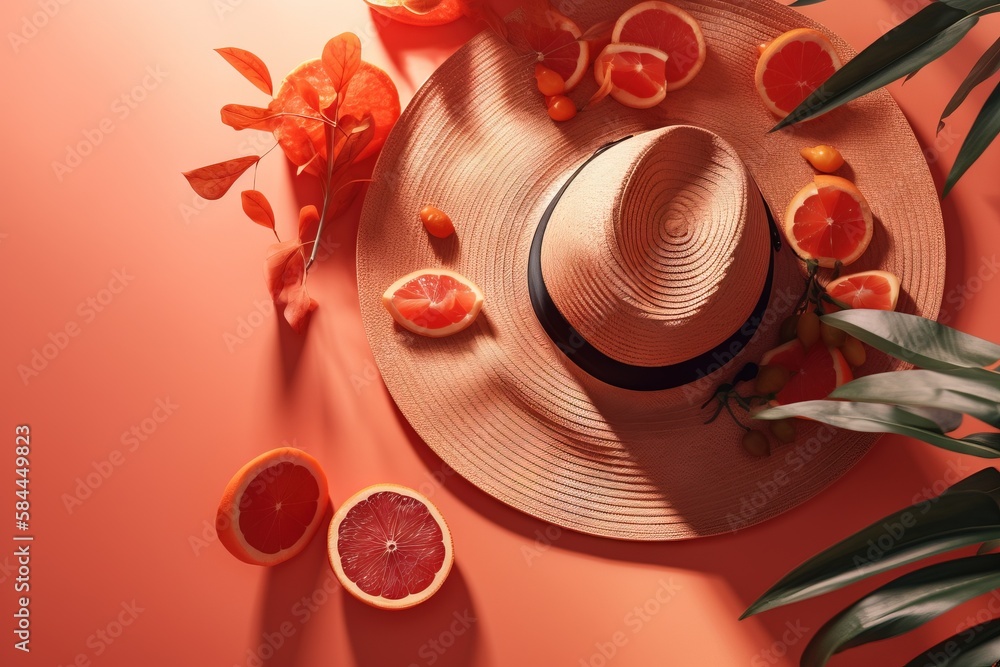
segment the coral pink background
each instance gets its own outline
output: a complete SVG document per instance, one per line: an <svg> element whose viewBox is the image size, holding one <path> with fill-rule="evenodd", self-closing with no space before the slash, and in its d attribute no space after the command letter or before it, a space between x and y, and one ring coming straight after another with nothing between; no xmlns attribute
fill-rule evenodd
<svg viewBox="0 0 1000 667"><path fill-rule="evenodd" d="M448 471L399 417L374 368L360 320L353 273L357 207L332 233L329 258L309 278L320 305L306 337L292 335L271 310L260 267L271 234L244 219L236 194L206 205L193 195L180 171L269 147L268 138L236 133L218 123L217 111L225 102L264 103L264 98L210 49L232 44L263 56L276 79L302 60L318 56L327 38L350 29L362 37L365 58L389 70L405 102L439 63L479 29L466 19L444 28L377 27L361 0L280 3L231 0L172 2L9 0L1 8L4 152L0 225L2 424L0 482L0 661L5 665L255 665L346 666L672 665L796 665L808 635L875 581L738 623L737 616L755 596L799 561L875 519L984 465L899 438L887 438L849 474L811 502L763 525L729 536L670 544L626 544L563 532L505 507ZM350 599L332 580L321 536L299 558L268 571L236 562L216 540L210 524L224 484L245 461L284 442L305 448L325 464L335 506L365 485L389 480L424 490L447 516L455 537L456 567L438 596L414 610L385 614ZM943 203L948 239L946 317L961 330L998 339L997 270L1000 146L994 146ZM996 36L989 18L958 48L892 92L912 122L939 186L992 82L976 92L936 139L937 116L959 81ZM13 651L14 426L23 422L32 428L32 653ZM803 9L861 49L919 7L912 0L833 0ZM837 656L832 665L900 664L978 614L1000 611L1000 599L981 598L908 636ZM302 199L278 153L257 174L287 233ZM52 341L46 368L24 382L16 369ZM67 156L68 147L83 143L85 156Z"/></svg>

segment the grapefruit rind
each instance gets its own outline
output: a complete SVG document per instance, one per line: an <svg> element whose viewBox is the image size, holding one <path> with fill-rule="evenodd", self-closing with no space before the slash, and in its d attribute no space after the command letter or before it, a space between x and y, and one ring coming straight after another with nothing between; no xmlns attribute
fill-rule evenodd
<svg viewBox="0 0 1000 667"><path fill-rule="evenodd" d="M331 565L342 586L353 596L364 603L380 609L395 610L407 609L422 603L434 595L441 587L451 571L454 559L453 539L449 527L440 512L430 500L418 492L405 486L389 483L383 483L370 486L360 491L343 503L331 521L328 536L328 554ZM390 492L412 498L423 504L440 527L445 551L443 562L433 581L423 590L400 599L394 600L369 594L364 591L346 575L341 562L338 545L340 526L354 507L374 494L383 492Z"/></svg>
<svg viewBox="0 0 1000 667"><path fill-rule="evenodd" d="M656 10L670 13L684 21L692 30L695 36L697 47L697 57L684 77L676 81L665 80L665 90L670 91L679 89L690 83L703 67L707 56L707 49L704 35L698 22L688 13L675 5L657 0L647 0L636 5L622 14L617 21L613 30L611 38L612 43L621 43L623 33L627 24L638 15L645 12ZM655 45L643 44L641 45L656 48ZM668 60L671 54L667 53Z"/></svg>
<svg viewBox="0 0 1000 667"><path fill-rule="evenodd" d="M329 503L328 482L318 461L304 451L289 447L283 447L266 452L247 463L232 477L223 494L216 516L216 530L220 541L233 556L246 563L265 566L275 565L290 559L303 551L318 530ZM305 529L302 536L291 546L272 554L263 552L247 543L239 529L240 509L240 500L248 487L266 469L284 463L290 463L304 467L315 477L319 491L315 516Z"/></svg>
<svg viewBox="0 0 1000 667"><path fill-rule="evenodd" d="M441 268L419 270L406 275L394 282L382 295L382 304L392 317L396 323L413 333L433 338L443 338L460 332L472 325L481 311L484 301L483 293L478 286L466 277L454 271ZM463 319L448 326L437 328L431 328L423 327L413 322L400 313L393 302L393 298L398 291L409 282L423 275L449 276L456 281L465 285L476 294L476 299L472 307Z"/></svg>

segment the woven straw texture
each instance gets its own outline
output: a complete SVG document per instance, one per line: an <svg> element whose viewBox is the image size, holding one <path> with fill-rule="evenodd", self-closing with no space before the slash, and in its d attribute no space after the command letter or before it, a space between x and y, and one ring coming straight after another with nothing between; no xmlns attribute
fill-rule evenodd
<svg viewBox="0 0 1000 667"><path fill-rule="evenodd" d="M793 194L813 177L798 149L823 142L838 146L851 166L847 174L868 197L877 222L872 245L850 271L882 268L902 277L899 310L936 317L943 291L945 253L943 227L937 195L919 147L899 108L885 91L876 92L826 116L785 131L767 134L774 121L752 86L757 44L795 27L812 26L828 33L845 61L854 54L843 41L796 12L769 0L677 2L701 23L708 45L708 60L697 78L653 110L630 110L610 100L566 123L553 124L534 85L532 59L487 31L476 37L439 68L412 100L384 147L363 211L358 238L358 278L362 315L375 358L393 399L421 437L451 467L492 496L542 520L585 533L631 540L676 540L742 529L798 505L844 474L877 438L813 425L799 429L799 440L763 459L750 458L740 447L741 430L726 417L704 426L708 411L699 407L717 385L777 343L779 322L788 315L803 287L800 266L786 249L777 256L771 302L760 329L746 349L726 352L703 369L703 379L672 391L636 392L613 388L585 375L545 336L529 304L526 275L530 241L547 205L572 172L600 146L628 135L682 123L708 129L735 149L779 220ZM424 339L397 327L381 305L381 293L402 274L437 265L456 270L477 283L485 294L485 307L473 327L446 339ZM561 9L583 27L619 16L632 1L566 2ZM430 238L419 223L417 212L428 203L449 212L459 231L448 240ZM702 303L748 312L741 286L722 281L705 286L716 294ZM634 360L666 361L677 351L623 340L617 352ZM736 250L731 239L712 240L716 252L702 261L728 263ZM874 353L860 373L880 372L897 366ZM742 216L719 210L720 224L736 229ZM589 76L573 96L584 101L596 87ZM759 268L750 262L742 265L753 281ZM653 269L632 263L631 275ZM601 184L615 195L621 182ZM681 327L694 324L692 316L678 318ZM663 304L641 306L664 313ZM580 285L582 295L597 287ZM565 281L559 291L575 289Z"/></svg>

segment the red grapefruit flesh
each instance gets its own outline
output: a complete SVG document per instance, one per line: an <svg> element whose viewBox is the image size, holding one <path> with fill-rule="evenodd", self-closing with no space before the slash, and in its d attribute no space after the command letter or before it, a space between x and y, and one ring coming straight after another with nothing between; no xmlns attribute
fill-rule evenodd
<svg viewBox="0 0 1000 667"><path fill-rule="evenodd" d="M777 394L772 404L781 405L810 400L818 400L826 398L834 389L853 379L851 369L840 350L820 344L813 345L807 352L799 340L795 339L766 353L761 360L760 366L771 365L782 366L790 372L791 376L787 383Z"/></svg>
<svg viewBox="0 0 1000 667"><path fill-rule="evenodd" d="M358 71L350 81L339 111L341 116L351 115L360 118L371 112L375 125L375 135L358 157L359 161L376 154L381 148L401 112L398 90L384 70L363 61ZM333 102L335 95L331 81L319 58L302 63L286 76L268 108L277 113L282 112L317 117L317 112L310 108L295 86L296 79L306 83L317 91L321 108L325 108ZM296 116L286 116L275 121L274 134L289 160L299 166L304 165L317 154L325 156L326 150L324 122Z"/></svg>
<svg viewBox="0 0 1000 667"><path fill-rule="evenodd" d="M665 72L667 57L664 52L654 48L631 44L613 43L607 46L597 58L594 66L595 78L599 86L603 86L608 71L613 83L610 95L621 104L636 109L645 109L654 107L662 102L666 95Z"/></svg>
<svg viewBox="0 0 1000 667"><path fill-rule="evenodd" d="M338 578L347 591L363 602L382 609L404 609L420 603L431 597L441 587L453 564L453 546L450 531L439 511L428 499L412 489L392 484L380 484L363 490L344 503L331 521L328 545L331 564Z"/></svg>
<svg viewBox="0 0 1000 667"><path fill-rule="evenodd" d="M638 4L623 14L617 21L612 36L612 43L632 43L654 48L667 54L665 73L666 91L679 89L691 81L700 71L706 60L706 45L704 36L698 23L690 14L671 4L654 0Z"/></svg>
<svg viewBox="0 0 1000 667"><path fill-rule="evenodd" d="M286 447L270 451L252 460L237 472L227 486L217 512L216 527L220 540L232 554L242 561L259 565L274 565L289 559L301 552L317 531L329 501L326 477L315 459L300 450Z"/></svg>
<svg viewBox="0 0 1000 667"><path fill-rule="evenodd" d="M801 28L789 31L779 36L764 48L758 61L755 73L755 82L758 92L768 109L777 116L784 117L803 101L841 67L841 61L829 39L817 30Z"/></svg>
<svg viewBox="0 0 1000 667"><path fill-rule="evenodd" d="M844 265L850 264L858 259L867 248L873 236L874 224L872 213L866 199L853 183L841 177L826 175L817 175L812 182L801 189L793 198L786 210L784 221L785 236L795 252L803 259L815 259L822 267L831 268L839 261Z"/></svg>
<svg viewBox="0 0 1000 667"><path fill-rule="evenodd" d="M899 278L889 272L877 270L873 270L841 277L830 282L826 288L828 295L840 302L844 303L852 308L876 309L890 311L895 309L899 294L900 286Z"/></svg>
<svg viewBox="0 0 1000 667"><path fill-rule="evenodd" d="M470 326L479 314L484 301L482 292L475 284L460 274L446 269L426 269L409 274L399 279L385 291L382 298L383 304L398 324L411 332L430 337L442 337L454 334Z"/></svg>
<svg viewBox="0 0 1000 667"><path fill-rule="evenodd" d="M511 38L517 46L535 52L536 62L558 74L565 83L565 93L571 90L579 84L586 72L590 61L590 50L588 42L580 40L583 32L573 21L550 9L546 14L547 20L544 25L533 22L520 22L512 25Z"/></svg>

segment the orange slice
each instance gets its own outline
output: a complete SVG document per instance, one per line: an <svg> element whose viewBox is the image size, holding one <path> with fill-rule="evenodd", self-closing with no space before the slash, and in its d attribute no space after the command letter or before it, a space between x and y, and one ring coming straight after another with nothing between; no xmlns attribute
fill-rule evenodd
<svg viewBox="0 0 1000 667"><path fill-rule="evenodd" d="M900 281L898 277L891 273L879 270L873 270L841 277L830 282L826 287L827 293L833 298L853 308L861 308L891 311L895 309L900 291Z"/></svg>
<svg viewBox="0 0 1000 667"><path fill-rule="evenodd" d="M789 31L779 36L764 48L757 63L755 81L758 92L768 109L777 116L783 118L829 78L841 65L841 61L829 39L817 30L801 28Z"/></svg>
<svg viewBox="0 0 1000 667"><path fill-rule="evenodd" d="M365 0L366 4L372 9L382 15L402 23L417 26L436 26L448 24L462 17L464 13L461 0L441 0L437 2L433 0Z"/></svg>
<svg viewBox="0 0 1000 667"><path fill-rule="evenodd" d="M407 275L399 279L385 291L382 298L383 304L398 324L411 332L430 337L442 337L454 334L470 326L479 314L483 304L483 294L475 284L460 274L446 269L425 269Z"/></svg>
<svg viewBox="0 0 1000 667"><path fill-rule="evenodd" d="M519 22L511 25L511 38L516 46L535 52L536 62L558 74L565 83L565 92L570 91L582 81L590 62L590 49L587 41L581 41L582 31L573 21L553 10L548 10L546 26L531 22Z"/></svg>
<svg viewBox="0 0 1000 667"><path fill-rule="evenodd" d="M447 525L437 508L425 497L411 489L393 484L380 484L362 490L344 503L335 515L330 525L328 545L330 562L340 582L346 590L359 600L375 607L394 610L408 608L427 600L440 588L450 571L454 560L452 538Z"/></svg>
<svg viewBox="0 0 1000 667"><path fill-rule="evenodd" d="M665 71L666 91L678 89L689 83L698 73L706 61L706 43L699 24L691 15L674 5L656 0L652 0L635 5L619 17L612 34L612 42L638 44L660 50L667 54Z"/></svg>
<svg viewBox="0 0 1000 667"><path fill-rule="evenodd" d="M301 450L285 447L266 452L241 468L227 485L217 512L216 526L219 539L234 556L245 562L260 565L274 565L290 559L304 549L318 529L329 502L327 480L318 462Z"/></svg>
<svg viewBox="0 0 1000 667"><path fill-rule="evenodd" d="M783 405L803 401L824 399L836 388L852 380L853 376L850 366L839 349L820 344L813 345L807 352L799 339L795 339L770 351L763 356L760 363L762 367L768 365L781 366L790 372L790 379L776 395L771 405Z"/></svg>
<svg viewBox="0 0 1000 667"><path fill-rule="evenodd" d="M375 126L375 136L356 160L361 161L379 151L400 114L401 108L397 89L387 74L379 68L363 61L358 71L350 81L340 108L340 116L351 115L360 119L367 113L372 113ZM310 108L295 86L296 80L307 83L318 92L321 109L333 102L335 95L331 81L318 58L301 64L286 76L268 108L276 113L283 112L318 117L317 112ZM275 122L273 133L289 160L299 166L304 165L317 154L326 155L324 122L296 116L286 116Z"/></svg>
<svg viewBox="0 0 1000 667"><path fill-rule="evenodd" d="M654 107L664 100L666 93L665 70L668 55L661 50L636 44L612 43L607 46L596 59L594 67L595 77L599 86L603 86L608 68L610 69L613 85L610 95L621 104L636 109L644 109Z"/></svg>
<svg viewBox="0 0 1000 667"><path fill-rule="evenodd" d="M838 260L844 265L849 265L860 257L868 247L873 235L873 216L866 199L853 183L841 177L826 175L816 175L814 180L799 191L789 204L784 217L784 233L793 250L803 259L816 259L821 267L832 268Z"/></svg>

